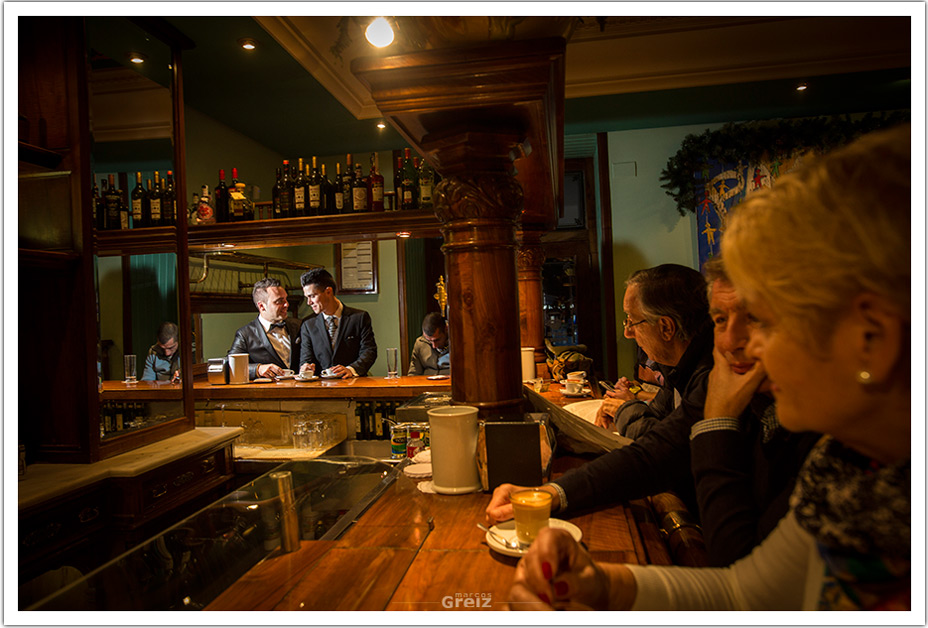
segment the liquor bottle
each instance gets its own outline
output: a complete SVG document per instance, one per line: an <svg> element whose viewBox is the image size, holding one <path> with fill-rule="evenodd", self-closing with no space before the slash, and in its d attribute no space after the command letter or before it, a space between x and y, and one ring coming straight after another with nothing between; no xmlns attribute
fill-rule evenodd
<svg viewBox="0 0 928 628"><path fill-rule="evenodd" d="M103 191L106 211L106 229L119 229L128 228L127 216L123 225L124 217L121 210L121 199L115 184L115 179L113 174L108 174L108 187Z"/></svg>
<svg viewBox="0 0 928 628"><path fill-rule="evenodd" d="M167 226L171 226L175 224L177 219L176 192L174 185L173 170L167 170L165 190L162 193L162 225Z"/></svg>
<svg viewBox="0 0 928 628"><path fill-rule="evenodd" d="M401 208L405 210L417 209L417 198L416 181L418 177L411 155L411 148L404 148L403 171L403 194Z"/></svg>
<svg viewBox="0 0 928 628"><path fill-rule="evenodd" d="M272 191L272 213L271 218L276 218L280 217L280 199L281 177L281 169L279 166L276 170L276 181Z"/></svg>
<svg viewBox="0 0 928 628"><path fill-rule="evenodd" d="M137 184L131 193L131 202L132 228L141 228L149 226L150 217L143 211L143 207L147 194L142 185L142 180L141 171L136 171L136 180Z"/></svg>
<svg viewBox="0 0 928 628"><path fill-rule="evenodd" d="M226 188L229 195L228 210L228 218L230 222L239 222L245 220L242 204L235 205L232 200L231 194L238 182L238 169L233 167L232 172L232 179L230 185Z"/></svg>
<svg viewBox="0 0 928 628"><path fill-rule="evenodd" d="M343 206L341 212L342 213L353 213L353 202L352 193L354 173L352 166L352 156L350 153L346 155L346 169L342 179Z"/></svg>
<svg viewBox="0 0 928 628"><path fill-rule="evenodd" d="M154 171L154 186L149 194L149 201L151 214L150 223L155 226L160 226L162 222L163 191L159 171Z"/></svg>
<svg viewBox="0 0 928 628"><path fill-rule="evenodd" d="M309 189L309 215L313 216L322 215L322 206L323 200L322 181L317 164L317 156L312 156L312 170L308 181Z"/></svg>
<svg viewBox="0 0 928 628"><path fill-rule="evenodd" d="M301 217L307 215L308 208L311 207L311 191L309 187L309 182L304 175L303 159L299 157L297 170L293 182L293 207L292 216L296 216Z"/></svg>
<svg viewBox="0 0 928 628"><path fill-rule="evenodd" d="M370 161L370 172L368 178L368 182L370 205L370 211L384 211L384 178L379 172L377 166L377 153L372 151Z"/></svg>
<svg viewBox="0 0 928 628"><path fill-rule="evenodd" d="M216 222L230 222L229 207L229 190L225 180L225 173L224 169L219 169L219 182L215 190L215 198Z"/></svg>
<svg viewBox="0 0 928 628"><path fill-rule="evenodd" d="M352 184L352 209L353 213L364 212L368 211L368 192L367 185L364 180L361 164L359 163L355 165L355 172Z"/></svg>
<svg viewBox="0 0 928 628"><path fill-rule="evenodd" d="M283 160L283 166L280 191L279 190L280 206L280 213L275 217L280 218L286 218L292 216L293 202L293 181L290 175L290 171L289 160Z"/></svg>
<svg viewBox="0 0 928 628"><path fill-rule="evenodd" d="M326 167L324 163L320 165L320 172L322 195L321 211L320 212L321 215L329 215L335 213L333 209L334 205L334 187L332 182L328 178L326 174Z"/></svg>
<svg viewBox="0 0 928 628"><path fill-rule="evenodd" d="M99 188L96 182L95 176L92 176L92 184L93 182L91 203L92 223L95 229L100 229L98 206L100 205Z"/></svg>
<svg viewBox="0 0 928 628"><path fill-rule="evenodd" d="M345 198L343 187L343 175L341 172L341 166L340 162L337 162L335 179L333 183L333 205L330 209L330 213L335 214L339 214L344 212Z"/></svg>
<svg viewBox="0 0 928 628"><path fill-rule="evenodd" d="M233 216L235 221L242 221L246 220L245 203L245 197L241 190L244 188L244 184L237 182L234 186L229 188L230 202L229 200L230 212Z"/></svg>
<svg viewBox="0 0 928 628"><path fill-rule="evenodd" d="M210 224L215 223L215 211L211 204L211 197L208 186L204 184L201 189L200 197L197 206L197 224Z"/></svg>
<svg viewBox="0 0 928 628"><path fill-rule="evenodd" d="M435 176L434 171L425 159L423 159L419 168L418 186L419 190L419 209L431 209L433 206L433 193L435 181Z"/></svg>
<svg viewBox="0 0 928 628"><path fill-rule="evenodd" d="M235 198L237 203L238 202L242 204L242 213L246 221L250 221L255 219L254 212L254 207L252 201L247 196L245 191L246 187L246 184L242 182L237 182L234 189L230 190L230 198Z"/></svg>
<svg viewBox="0 0 928 628"><path fill-rule="evenodd" d="M401 155L396 158L396 163L394 166L394 203L395 201L394 210L399 210L403 208L403 159Z"/></svg>

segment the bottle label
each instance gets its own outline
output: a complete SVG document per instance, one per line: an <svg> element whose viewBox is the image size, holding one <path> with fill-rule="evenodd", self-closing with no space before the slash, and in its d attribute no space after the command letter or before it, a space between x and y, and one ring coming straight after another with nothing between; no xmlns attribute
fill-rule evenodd
<svg viewBox="0 0 928 628"><path fill-rule="evenodd" d="M352 195L354 211L367 211L367 192L366 188L360 187L358 188L353 188Z"/></svg>
<svg viewBox="0 0 928 628"><path fill-rule="evenodd" d="M372 196L372 202L379 203L383 201L384 189L382 184L372 186L371 190Z"/></svg>
<svg viewBox="0 0 928 628"><path fill-rule="evenodd" d="M337 210L341 211L344 207L344 196L343 192L335 192L335 206Z"/></svg>
<svg viewBox="0 0 928 628"><path fill-rule="evenodd" d="M230 202L230 207L232 212L235 216L240 217L243 215L244 202L243 200L231 199Z"/></svg>
<svg viewBox="0 0 928 628"><path fill-rule="evenodd" d="M299 211L304 209L305 205L305 188L301 187L295 187L294 190L294 205L295 209Z"/></svg>
<svg viewBox="0 0 928 628"><path fill-rule="evenodd" d="M412 201L412 190L408 187L404 187L403 192L403 200L404 204L407 203L411 203Z"/></svg>
<svg viewBox="0 0 928 628"><path fill-rule="evenodd" d="M135 221L142 221L142 199L132 199L132 216Z"/></svg>
<svg viewBox="0 0 928 628"><path fill-rule="evenodd" d="M120 214L120 229L129 229L128 218L128 212L124 211L120 211L119 216Z"/></svg>
<svg viewBox="0 0 928 628"><path fill-rule="evenodd" d="M308 187L309 193L309 204L311 208L319 208L321 201L321 186L317 185L311 185Z"/></svg>
<svg viewBox="0 0 928 628"><path fill-rule="evenodd" d="M422 202L431 202L432 198L432 186L429 184L424 185L420 184L420 198Z"/></svg>
<svg viewBox="0 0 928 628"><path fill-rule="evenodd" d="M161 199L151 199L151 216L153 221L161 220Z"/></svg>

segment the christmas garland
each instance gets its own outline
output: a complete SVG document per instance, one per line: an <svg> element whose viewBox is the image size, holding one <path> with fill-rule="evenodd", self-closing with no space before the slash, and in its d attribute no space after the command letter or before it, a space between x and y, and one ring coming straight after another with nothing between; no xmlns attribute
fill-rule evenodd
<svg viewBox="0 0 928 628"><path fill-rule="evenodd" d="M767 157L787 157L798 149L825 152L847 144L863 134L909 121L909 111L897 112L869 114L853 121L848 115L842 116L727 123L718 130L686 135L679 151L669 159L660 177L661 185L674 200L681 217L688 211L696 213L698 201L703 198L703 186L694 175L707 169L709 159L724 163L755 163Z"/></svg>

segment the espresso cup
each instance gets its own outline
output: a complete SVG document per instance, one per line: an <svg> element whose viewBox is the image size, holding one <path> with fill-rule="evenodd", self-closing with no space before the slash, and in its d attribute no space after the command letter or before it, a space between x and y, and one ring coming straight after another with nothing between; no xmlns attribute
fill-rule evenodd
<svg viewBox="0 0 928 628"><path fill-rule="evenodd" d="M575 380L569 379L563 381L562 384L566 393L571 394L578 394L582 391L583 385L583 380Z"/></svg>
<svg viewBox="0 0 928 628"><path fill-rule="evenodd" d="M520 546L527 547L534 541L540 529L548 526L552 501L552 495L548 492L536 489L516 491L510 497L515 522L516 534Z"/></svg>
<svg viewBox="0 0 928 628"><path fill-rule="evenodd" d="M584 381L586 378L586 371L574 371L576 372L571 372L567 374L566 379L571 380L577 380Z"/></svg>
<svg viewBox="0 0 928 628"><path fill-rule="evenodd" d="M282 374L283 376L288 377L293 376L295 372L291 369L283 369Z"/></svg>

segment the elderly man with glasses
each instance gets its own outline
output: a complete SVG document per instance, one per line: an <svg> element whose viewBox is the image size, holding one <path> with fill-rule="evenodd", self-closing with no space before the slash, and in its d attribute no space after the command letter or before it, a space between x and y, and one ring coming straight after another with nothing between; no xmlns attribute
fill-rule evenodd
<svg viewBox="0 0 928 628"><path fill-rule="evenodd" d="M637 399L637 392L632 392L626 379L618 380L615 393L608 393L596 418L596 424L632 438L640 436L682 404L700 413L704 402L706 378L713 365L712 355L713 337L706 291L706 282L700 273L690 268L674 264L664 265L637 271L627 279L623 305L625 316L623 323L625 337L635 340L638 345L658 366L665 384L650 403Z"/></svg>

